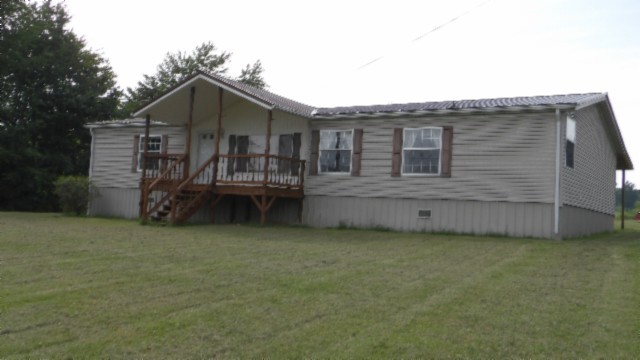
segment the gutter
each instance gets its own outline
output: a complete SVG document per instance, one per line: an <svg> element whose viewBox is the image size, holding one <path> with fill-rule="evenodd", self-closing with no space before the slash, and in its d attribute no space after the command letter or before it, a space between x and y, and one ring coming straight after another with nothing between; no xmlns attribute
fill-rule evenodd
<svg viewBox="0 0 640 360"><path fill-rule="evenodd" d="M95 144L94 127L89 127L88 126L91 137L90 155L89 174L89 179L92 180L93 176L94 159L93 158L95 150Z"/></svg>

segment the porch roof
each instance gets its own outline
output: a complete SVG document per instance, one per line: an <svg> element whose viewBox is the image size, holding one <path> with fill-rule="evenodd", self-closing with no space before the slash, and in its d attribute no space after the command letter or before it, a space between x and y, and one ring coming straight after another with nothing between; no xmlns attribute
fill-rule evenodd
<svg viewBox="0 0 640 360"><path fill-rule="evenodd" d="M315 108L262 89L259 89L249 85L214 74L199 70L166 92L157 99L145 105L133 114L137 117L142 117L150 113L153 119L170 122L186 118L186 112L188 108L189 89L193 86L197 87L194 114L195 119L201 118L213 110L216 89L220 88L235 95L236 99L243 99L269 110L274 109L305 117L310 117ZM211 104L209 111L202 106L197 106L203 102ZM226 96L225 103L230 101ZM197 86L195 85L209 85L207 86Z"/></svg>

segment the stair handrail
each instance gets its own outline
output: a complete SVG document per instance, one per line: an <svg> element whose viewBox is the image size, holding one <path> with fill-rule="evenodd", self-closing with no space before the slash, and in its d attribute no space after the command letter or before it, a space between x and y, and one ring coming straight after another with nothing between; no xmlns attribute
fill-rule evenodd
<svg viewBox="0 0 640 360"><path fill-rule="evenodd" d="M150 208L147 213L150 214L160 209L161 206L170 198L172 193L171 192L167 192L165 195Z"/></svg>
<svg viewBox="0 0 640 360"><path fill-rule="evenodd" d="M152 189L157 185L158 185L161 180L166 176L175 168L186 159L187 155L188 154L184 154L178 158L176 162L175 162L169 167L151 183L148 187L148 189Z"/></svg>
<svg viewBox="0 0 640 360"><path fill-rule="evenodd" d="M177 187L177 192L179 192L183 190L188 184L192 183L194 179L198 176L207 168L209 164L215 160L216 156L217 155L215 155L205 162L192 174Z"/></svg>

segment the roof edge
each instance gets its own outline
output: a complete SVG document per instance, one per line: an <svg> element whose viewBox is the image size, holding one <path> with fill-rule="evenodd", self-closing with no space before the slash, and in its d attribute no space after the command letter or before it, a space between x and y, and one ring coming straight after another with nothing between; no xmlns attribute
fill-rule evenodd
<svg viewBox="0 0 640 360"><path fill-rule="evenodd" d="M614 135L616 139L618 151L616 155L617 159L616 170L633 170L633 164L629 154L626 148L623 137L621 132L612 106L609 98L608 93L604 93L604 97L600 104L602 104L607 112Z"/></svg>
<svg viewBox="0 0 640 360"><path fill-rule="evenodd" d="M521 106L488 107L484 108L461 108L441 109L425 110L403 111L393 111L365 112L346 114L341 114L319 115L317 111L312 118L312 120L346 119L367 118L382 118L408 116L414 117L419 116L437 114L450 114L454 113L461 114L468 114L481 112L485 113L508 112L537 111L551 111L556 109L565 110L574 109L575 105L546 105L542 106L538 105Z"/></svg>
<svg viewBox="0 0 640 360"><path fill-rule="evenodd" d="M144 127L146 126L146 122L144 118L129 118L131 119L108 120L102 121L98 121L85 124L84 127L89 129L102 128L125 128ZM151 120L151 126L156 127L175 127L175 125L171 125L163 122Z"/></svg>
<svg viewBox="0 0 640 360"><path fill-rule="evenodd" d="M210 83L245 99L267 109L271 109L275 108L275 104L267 102L249 94L241 89L225 83L215 78L209 74L201 70L197 70L197 71L163 93L162 95L157 98L144 105L133 113L134 117L144 116L146 111L147 110L157 103L162 101L176 92L186 87L199 79L202 79Z"/></svg>

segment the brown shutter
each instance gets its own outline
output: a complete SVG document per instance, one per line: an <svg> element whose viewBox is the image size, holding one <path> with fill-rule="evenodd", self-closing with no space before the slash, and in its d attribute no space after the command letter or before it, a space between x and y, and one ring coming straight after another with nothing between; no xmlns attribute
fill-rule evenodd
<svg viewBox="0 0 640 360"><path fill-rule="evenodd" d="M294 133L293 136L293 147L292 158L296 159L300 159L301 139L301 133ZM301 162L295 161L292 163L291 170L291 175L295 175L294 176L298 175L300 163Z"/></svg>
<svg viewBox="0 0 640 360"><path fill-rule="evenodd" d="M167 154L168 146L168 135L165 134L161 136L161 154L165 155ZM168 159L166 158L161 158L160 161L160 172L164 172L167 169L168 165Z"/></svg>
<svg viewBox="0 0 640 360"><path fill-rule="evenodd" d="M318 169L319 147L319 143L320 139L319 130L312 130L311 135L311 151L310 158L309 175L318 175Z"/></svg>
<svg viewBox="0 0 640 360"><path fill-rule="evenodd" d="M167 154L168 146L168 134L167 136L166 134L161 136L161 154Z"/></svg>
<svg viewBox="0 0 640 360"><path fill-rule="evenodd" d="M236 144L236 135L229 135L228 140L229 145L228 148L228 153L229 155L233 155L235 154ZM232 175L234 174L235 162L235 158L231 157L229 159L228 157L227 170L227 175L231 176Z"/></svg>
<svg viewBox="0 0 640 360"><path fill-rule="evenodd" d="M236 144L236 136L234 135L230 135L228 139L229 140L228 153L229 155L233 155L235 154Z"/></svg>
<svg viewBox="0 0 640 360"><path fill-rule="evenodd" d="M394 128L393 141L392 164L391 177L400 177L401 175L402 158L403 138L403 128Z"/></svg>
<svg viewBox="0 0 640 360"><path fill-rule="evenodd" d="M441 164L442 166L441 173L441 177L445 177L447 178L451 177L452 150L453 134L453 128L450 126L443 127L442 140L442 150L441 154L442 158Z"/></svg>
<svg viewBox="0 0 640 360"><path fill-rule="evenodd" d="M237 136L237 155L244 155L248 154L249 146L249 136ZM248 157L242 157L237 160L236 166L236 170L242 172L248 172L248 167L249 161Z"/></svg>
<svg viewBox="0 0 640 360"><path fill-rule="evenodd" d="M133 141L133 151L132 164L131 171L133 172L137 172L138 167L139 147L140 139L140 135L135 135Z"/></svg>
<svg viewBox="0 0 640 360"><path fill-rule="evenodd" d="M293 156L293 134L280 134L278 140L278 151L277 155L281 157L292 158ZM282 174L291 173L292 160L278 159L277 164L277 173Z"/></svg>
<svg viewBox="0 0 640 360"><path fill-rule="evenodd" d="M363 137L363 129L354 129L353 146L353 152L352 161L351 176L360 176L361 164L362 143Z"/></svg>

